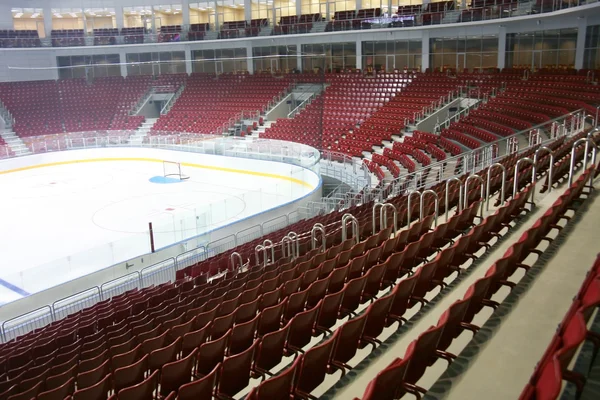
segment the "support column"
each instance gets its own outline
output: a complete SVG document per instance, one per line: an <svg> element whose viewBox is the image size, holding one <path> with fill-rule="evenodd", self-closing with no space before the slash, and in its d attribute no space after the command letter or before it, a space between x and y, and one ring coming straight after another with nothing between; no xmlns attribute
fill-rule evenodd
<svg viewBox="0 0 600 400"><path fill-rule="evenodd" d="M297 62L297 69L301 72L303 72L302 58L301 51L301 44L298 44L297 47L297 56L296 54Z"/></svg>
<svg viewBox="0 0 600 400"><path fill-rule="evenodd" d="M115 17L116 27L119 31L124 28L124 17L123 8L121 7L116 7L115 10Z"/></svg>
<svg viewBox="0 0 600 400"><path fill-rule="evenodd" d="M119 52L120 62L120 66L121 76L126 77L128 76L127 70L126 59L126 55L125 50L120 50Z"/></svg>
<svg viewBox="0 0 600 400"><path fill-rule="evenodd" d="M189 29L190 21L190 15L189 0L183 0L181 1L182 5L182 11L181 9L182 15L182 24L185 30Z"/></svg>
<svg viewBox="0 0 600 400"><path fill-rule="evenodd" d="M189 76L192 72L192 59L191 50L188 45L187 47L186 45L185 54L185 62L186 72Z"/></svg>
<svg viewBox="0 0 600 400"><path fill-rule="evenodd" d="M356 0L356 10L358 10L362 9L362 0Z"/></svg>
<svg viewBox="0 0 600 400"><path fill-rule="evenodd" d="M51 7L48 5L44 5L43 9L44 25L45 35L48 39L51 35L52 27L52 14Z"/></svg>
<svg viewBox="0 0 600 400"><path fill-rule="evenodd" d="M249 22L250 21L252 20L252 5L251 0L244 0L244 8L245 20Z"/></svg>
<svg viewBox="0 0 600 400"><path fill-rule="evenodd" d="M584 17L579 17L577 21L578 23L578 32L576 45L575 62L575 66L574 64L575 69L582 69L584 65L584 59L585 45L587 30L587 19L584 15Z"/></svg>
<svg viewBox="0 0 600 400"><path fill-rule="evenodd" d="M361 70L362 72L362 43L360 39L357 39L356 42L356 68Z"/></svg>
<svg viewBox="0 0 600 400"><path fill-rule="evenodd" d="M427 68L430 68L429 62L430 60L430 35L428 30L423 30L422 33L422 43L421 68L421 72L425 72Z"/></svg>
<svg viewBox="0 0 600 400"><path fill-rule="evenodd" d="M4 4L0 7L0 29L6 30L10 30L14 29L13 17L12 15L11 8L8 3Z"/></svg>
<svg viewBox="0 0 600 400"><path fill-rule="evenodd" d="M302 2L300 1L296 1L296 15L300 16L301 14L302 16Z"/></svg>
<svg viewBox="0 0 600 400"><path fill-rule="evenodd" d="M246 53L247 65L247 69L250 74L254 74L253 54L252 44L250 43L246 45Z"/></svg>
<svg viewBox="0 0 600 400"><path fill-rule="evenodd" d="M501 70L505 68L506 60L506 26L500 26L498 33L498 50L497 63L497 67Z"/></svg>

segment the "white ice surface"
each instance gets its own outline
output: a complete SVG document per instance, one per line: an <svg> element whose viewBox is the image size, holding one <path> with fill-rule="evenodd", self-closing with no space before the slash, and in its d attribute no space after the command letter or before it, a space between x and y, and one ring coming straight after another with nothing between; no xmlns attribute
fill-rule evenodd
<svg viewBox="0 0 600 400"><path fill-rule="evenodd" d="M139 161L111 161L51 166L0 175L0 204L2 212L0 220L0 278L28 293L33 293L150 251L148 228L148 222L153 222L157 247L227 224L287 202L309 192L308 188L300 188L304 193L298 193L298 185L281 179L229 172L183 167L183 172L191 178L181 183L165 184L150 183L149 178L163 175L162 163ZM0 303L11 301L22 296L0 284Z"/></svg>

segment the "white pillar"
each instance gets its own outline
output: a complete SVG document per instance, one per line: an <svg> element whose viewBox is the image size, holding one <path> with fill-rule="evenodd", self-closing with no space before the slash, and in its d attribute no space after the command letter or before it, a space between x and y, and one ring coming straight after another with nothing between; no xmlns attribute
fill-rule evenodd
<svg viewBox="0 0 600 400"><path fill-rule="evenodd" d="M357 39L356 42L356 68L362 70L362 43L360 39Z"/></svg>
<svg viewBox="0 0 600 400"><path fill-rule="evenodd" d="M127 70L126 59L126 55L125 50L120 50L122 51L119 51L120 62L120 66L121 76L126 77L128 76Z"/></svg>
<svg viewBox="0 0 600 400"><path fill-rule="evenodd" d="M188 75L192 73L192 57L191 50L188 45L187 47L186 45L185 54L185 62L186 72Z"/></svg>
<svg viewBox="0 0 600 400"><path fill-rule="evenodd" d="M252 20L252 4L251 0L244 0L244 10L245 20L249 22L250 21Z"/></svg>
<svg viewBox="0 0 600 400"><path fill-rule="evenodd" d="M247 69L250 74L254 74L253 54L252 45L251 43L250 43L246 45L246 53L247 65Z"/></svg>
<svg viewBox="0 0 600 400"><path fill-rule="evenodd" d="M44 25L45 34L47 38L49 38L51 34L52 28L52 13L50 5L44 5L43 9Z"/></svg>
<svg viewBox="0 0 600 400"><path fill-rule="evenodd" d="M356 10L358 10L362 9L362 0L356 0Z"/></svg>
<svg viewBox="0 0 600 400"><path fill-rule="evenodd" d="M498 50L497 63L497 67L501 70L505 68L506 58L506 27L500 25L498 33Z"/></svg>
<svg viewBox="0 0 600 400"><path fill-rule="evenodd" d="M587 30L587 19L584 15L584 17L579 17L578 21L578 32L576 46L575 61L574 65L575 69L582 69L584 65L584 59L585 45Z"/></svg>
<svg viewBox="0 0 600 400"><path fill-rule="evenodd" d="M429 62L430 60L430 38L429 31L427 30L423 30L422 33L422 54L421 58L422 62L421 68L421 72L425 72L427 68L430 68Z"/></svg>
<svg viewBox="0 0 600 400"><path fill-rule="evenodd" d="M181 1L182 5L182 11L181 9L182 17L182 24L184 28L185 29L189 29L190 21L190 15L189 0L183 0Z"/></svg>
<svg viewBox="0 0 600 400"><path fill-rule="evenodd" d="M117 7L115 10L115 16L116 28L120 30L119 31L123 28L124 28L124 17L123 8L121 7Z"/></svg>
<svg viewBox="0 0 600 400"><path fill-rule="evenodd" d="M7 3L0 6L0 29L10 30L14 29L13 17L12 15L11 8L7 1Z"/></svg>
<svg viewBox="0 0 600 400"><path fill-rule="evenodd" d="M297 62L297 69L301 72L303 72L302 58L301 51L301 44L298 44L297 47L297 56L296 54Z"/></svg>
<svg viewBox="0 0 600 400"><path fill-rule="evenodd" d="M296 2L296 15L300 16L301 14L302 16L302 1L298 0Z"/></svg>

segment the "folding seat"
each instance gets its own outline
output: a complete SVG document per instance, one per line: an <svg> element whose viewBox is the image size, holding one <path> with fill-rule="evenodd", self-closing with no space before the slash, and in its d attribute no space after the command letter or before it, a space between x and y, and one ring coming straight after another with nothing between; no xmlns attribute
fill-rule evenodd
<svg viewBox="0 0 600 400"><path fill-rule="evenodd" d="M543 399L556 399L559 397L562 387L562 376L560 363L556 357L554 357L549 360L541 367L541 373L538 380L535 384L535 394L534 398L542 400Z"/></svg>
<svg viewBox="0 0 600 400"><path fill-rule="evenodd" d="M411 300L413 291L416 284L419 279L421 270L419 271L409 278L401 280L392 290L394 298L387 316L387 323L389 327L393 322L397 322L401 325L407 321L403 316L409 307Z"/></svg>
<svg viewBox="0 0 600 400"><path fill-rule="evenodd" d="M259 386L253 388L246 398L248 400L288 400L293 396L295 384L295 377L303 356L297 357L291 366L278 375L261 382Z"/></svg>
<svg viewBox="0 0 600 400"><path fill-rule="evenodd" d="M291 320L291 324L287 342L285 347L287 354L295 353L298 352L303 353L303 347L310 343L312 337L320 334L314 329L318 315L320 311L322 302L319 302L318 305L309 310L297 313Z"/></svg>
<svg viewBox="0 0 600 400"><path fill-rule="evenodd" d="M328 293L334 293L339 291L343 289L344 284L346 280L349 269L349 266L344 266L335 269L332 271L328 288Z"/></svg>
<svg viewBox="0 0 600 400"><path fill-rule="evenodd" d="M336 336L310 349L302 356L302 360L298 368L296 380L295 394L300 397L305 398L311 398L311 392L324 382L326 376L331 370L330 362L332 353L336 343Z"/></svg>
<svg viewBox="0 0 600 400"><path fill-rule="evenodd" d="M379 292L382 287L382 281L386 271L387 266L384 262L383 264L379 264L370 269L366 274L366 282L362 292L361 297L360 303L364 303L368 301L373 301Z"/></svg>
<svg viewBox="0 0 600 400"><path fill-rule="evenodd" d="M566 321L566 325L562 334L562 346L555 355L555 359L559 362L562 378L572 382L577 388L576 396L579 397L583 390L586 379L584 375L578 372L569 369L570 363L580 347L588 336L586 323L581 312L576 312L569 321Z"/></svg>
<svg viewBox="0 0 600 400"><path fill-rule="evenodd" d="M306 303L308 298L309 291L308 288L306 290L299 292L294 293L287 297L287 302L283 316L283 322L285 323L300 312L305 310Z"/></svg>
<svg viewBox="0 0 600 400"><path fill-rule="evenodd" d="M187 321L194 320L193 324L192 329L196 330L207 325L207 324L211 324L215 320L217 311L217 307L215 307L209 311L201 312L197 312L193 309L188 311L185 318Z"/></svg>
<svg viewBox="0 0 600 400"><path fill-rule="evenodd" d="M498 304L484 298L492 281L492 276L489 275L479 279L470 286L463 299L470 299L469 306L466 312L463 320L463 324L470 324L477 313L485 306L496 308ZM477 331L479 328L474 325L469 325L473 331Z"/></svg>
<svg viewBox="0 0 600 400"><path fill-rule="evenodd" d="M403 359L397 358L376 376L368 385L362 398L364 400L393 400L399 398L405 391L413 394L420 399L420 395L412 385L404 381L404 377L409 366L412 357L410 354Z"/></svg>
<svg viewBox="0 0 600 400"><path fill-rule="evenodd" d="M114 373L113 377L115 390L118 391L121 389L141 382L144 378L145 373L148 369L149 355L146 355L141 358L132 364L114 369Z"/></svg>
<svg viewBox="0 0 600 400"><path fill-rule="evenodd" d="M127 387L118 391L118 399L129 400L135 400L154 399L154 393L157 388L159 375L159 371L155 371L141 382L133 386Z"/></svg>
<svg viewBox="0 0 600 400"><path fill-rule="evenodd" d="M261 311L268 307L271 307L279 303L279 299L283 297L282 296L283 289L280 285L280 287L272 291L262 294L259 303L259 310Z"/></svg>
<svg viewBox="0 0 600 400"><path fill-rule="evenodd" d="M258 342L255 343L239 354L225 358L218 373L217 385L215 391L216 398L232 398L239 392L248 386L251 375L252 364L256 347Z"/></svg>
<svg viewBox="0 0 600 400"><path fill-rule="evenodd" d="M112 381L112 375L108 373L101 381L94 385L87 388L77 390L73 393L72 400L104 400L108 397L108 393L112 390L113 386Z"/></svg>
<svg viewBox="0 0 600 400"><path fill-rule="evenodd" d="M340 315L343 316L351 315L355 315L354 311L357 309L360 304L361 299L363 291L367 282L367 274L358 278L352 279L348 281L345 285L343 290L344 294Z"/></svg>
<svg viewBox="0 0 600 400"><path fill-rule="evenodd" d="M204 343L199 346L194 369L194 375L197 377L202 377L208 375L213 370L215 366L223 361L228 343L231 335L231 331L229 331L224 335L216 340Z"/></svg>

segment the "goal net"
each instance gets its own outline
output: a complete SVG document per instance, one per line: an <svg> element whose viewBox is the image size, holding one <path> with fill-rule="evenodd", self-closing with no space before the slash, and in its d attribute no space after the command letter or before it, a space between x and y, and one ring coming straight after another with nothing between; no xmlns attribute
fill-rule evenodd
<svg viewBox="0 0 600 400"><path fill-rule="evenodd" d="M176 178L182 180L190 178L182 173L181 163L177 162L167 161L163 161L163 175L165 178L168 177Z"/></svg>

